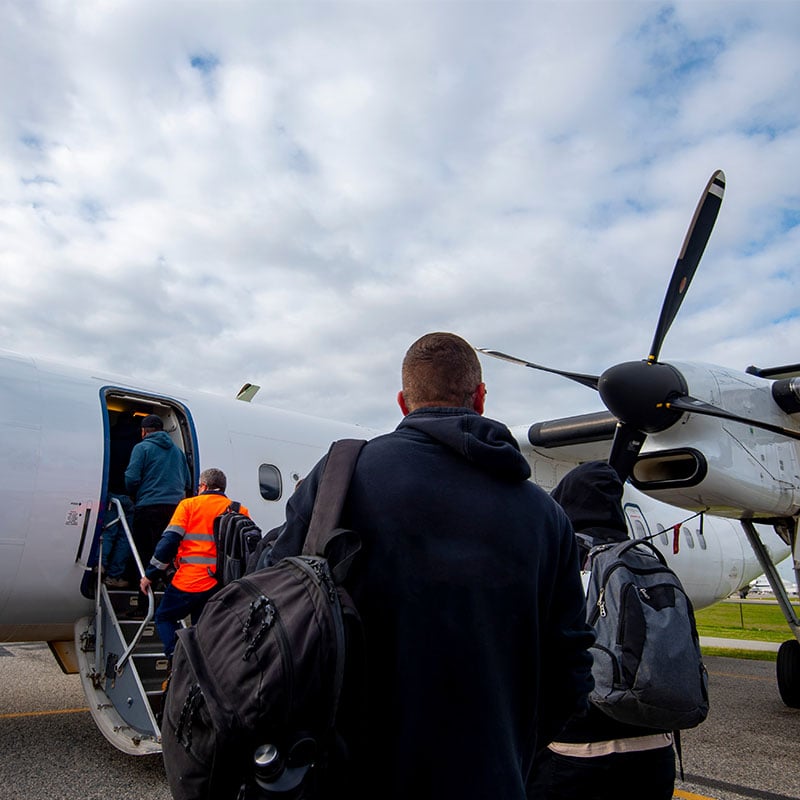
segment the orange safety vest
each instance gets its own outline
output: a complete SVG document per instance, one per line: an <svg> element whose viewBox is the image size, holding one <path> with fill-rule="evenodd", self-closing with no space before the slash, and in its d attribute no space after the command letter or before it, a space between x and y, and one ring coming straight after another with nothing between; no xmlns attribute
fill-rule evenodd
<svg viewBox="0 0 800 800"><path fill-rule="evenodd" d="M177 532L181 537L176 557L177 571L172 581L172 585L185 592L197 593L213 588L217 582L212 575L216 567L217 550L213 536L213 526L215 518L227 509L231 501L223 494L215 492L208 492L182 500L177 507L166 530ZM249 512L244 505L239 508L239 512L250 517Z"/></svg>

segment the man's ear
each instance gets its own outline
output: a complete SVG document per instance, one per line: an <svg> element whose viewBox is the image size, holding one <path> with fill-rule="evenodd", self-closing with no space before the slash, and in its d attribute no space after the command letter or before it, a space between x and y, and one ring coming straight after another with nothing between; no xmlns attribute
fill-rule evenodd
<svg viewBox="0 0 800 800"><path fill-rule="evenodd" d="M406 416L410 413L405 401L405 399L402 390L398 392L397 399L398 404L404 416Z"/></svg>
<svg viewBox="0 0 800 800"><path fill-rule="evenodd" d="M486 388L485 383L481 382L476 389L473 395L473 409L479 414L483 415L484 411L486 392Z"/></svg>

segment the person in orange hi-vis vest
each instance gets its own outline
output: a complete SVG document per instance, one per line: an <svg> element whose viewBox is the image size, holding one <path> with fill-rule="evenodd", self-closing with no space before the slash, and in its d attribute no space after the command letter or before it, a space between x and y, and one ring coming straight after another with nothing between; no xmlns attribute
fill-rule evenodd
<svg viewBox="0 0 800 800"><path fill-rule="evenodd" d="M159 574L163 575L174 560L177 565L177 571L165 591L154 617L157 632L164 646L165 655L171 660L180 621L191 614L192 624L196 622L207 601L219 589L215 574L217 551L213 534L214 520L231 505L225 494L227 479L221 469L209 468L200 474L198 495L181 501L156 546L154 554L140 582L140 590L145 594ZM239 513L250 516L247 507L240 506Z"/></svg>

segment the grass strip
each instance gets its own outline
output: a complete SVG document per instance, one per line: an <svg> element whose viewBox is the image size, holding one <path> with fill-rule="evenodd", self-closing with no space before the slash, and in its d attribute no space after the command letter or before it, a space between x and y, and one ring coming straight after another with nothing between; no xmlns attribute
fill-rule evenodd
<svg viewBox="0 0 800 800"><path fill-rule="evenodd" d="M793 637L780 608L776 602L725 600L710 607L697 611L695 615L699 634L703 636L732 639L749 640L780 643Z"/></svg>
<svg viewBox="0 0 800 800"><path fill-rule="evenodd" d="M702 656L719 656L732 658L775 662L777 659L777 652L761 651L716 647L708 647L702 646Z"/></svg>

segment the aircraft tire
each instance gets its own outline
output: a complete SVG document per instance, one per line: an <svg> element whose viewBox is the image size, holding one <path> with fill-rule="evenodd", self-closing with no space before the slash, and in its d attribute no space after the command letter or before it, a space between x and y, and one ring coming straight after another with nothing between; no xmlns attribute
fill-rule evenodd
<svg viewBox="0 0 800 800"><path fill-rule="evenodd" d="M800 708L800 643L796 640L790 640L781 644L777 656L776 668L779 693L784 703L790 708Z"/></svg>

